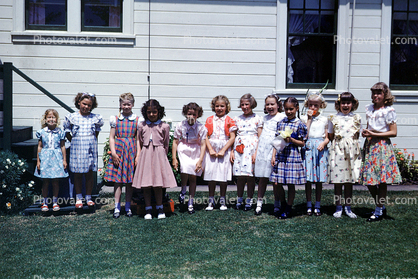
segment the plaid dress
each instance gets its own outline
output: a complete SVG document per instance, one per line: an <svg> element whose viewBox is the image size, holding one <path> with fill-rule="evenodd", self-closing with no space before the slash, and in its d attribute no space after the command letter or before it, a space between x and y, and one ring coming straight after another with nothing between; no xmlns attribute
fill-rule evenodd
<svg viewBox="0 0 418 279"><path fill-rule="evenodd" d="M74 173L86 173L90 171L97 171L97 158L98 154L97 149L97 143L96 132L100 132L104 122L101 115L91 113L85 117L78 112L74 112L66 116L63 126L65 132L71 133L72 137L70 153L70 161L69 163L70 171Z"/></svg>
<svg viewBox="0 0 418 279"><path fill-rule="evenodd" d="M133 114L127 118L122 116L118 118L110 119L111 128L115 128L115 149L117 154L121 160L117 168L113 163L113 159L111 156L108 164L104 178L107 181L119 183L132 183L133 176L134 172L135 160L137 149L135 140L137 131L138 119L140 118Z"/></svg>
<svg viewBox="0 0 418 279"><path fill-rule="evenodd" d="M284 184L302 184L306 183L306 174L302 158L298 147L294 144L290 144L281 152L276 154L276 162L272 173L270 177L270 181L275 183ZM283 120L277 123L277 131L281 131L286 129L287 126L294 131L291 137L301 140L305 140L307 133L307 127L300 119L296 118L289 120L286 116Z"/></svg>

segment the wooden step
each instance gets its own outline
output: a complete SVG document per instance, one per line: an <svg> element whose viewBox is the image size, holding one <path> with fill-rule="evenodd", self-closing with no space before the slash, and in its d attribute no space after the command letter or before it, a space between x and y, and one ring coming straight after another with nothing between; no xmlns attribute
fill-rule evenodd
<svg viewBox="0 0 418 279"><path fill-rule="evenodd" d="M33 138L33 127L31 126L14 126L12 131L12 135L11 142L14 143L22 142ZM3 128L5 127L0 127L0 138L3 138Z"/></svg>

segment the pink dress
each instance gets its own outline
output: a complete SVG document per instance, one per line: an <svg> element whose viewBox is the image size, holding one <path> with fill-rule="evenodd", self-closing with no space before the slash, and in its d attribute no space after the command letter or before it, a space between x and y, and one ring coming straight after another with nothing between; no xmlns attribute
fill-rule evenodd
<svg viewBox="0 0 418 279"><path fill-rule="evenodd" d="M192 175L201 176L202 170L195 172L196 166L201 154L201 142L205 140L207 132L207 130L204 125L197 121L194 125L190 126L187 121L188 120L184 120L176 126L174 133L174 138L179 140L177 151L180 162L180 172L183 173ZM204 168L204 159L202 163L202 168Z"/></svg>
<svg viewBox="0 0 418 279"><path fill-rule="evenodd" d="M153 123L148 121L142 121L144 122L139 122L137 131L137 137L140 142L141 148L138 165L135 172L132 186L136 188L149 187L158 187L169 188L178 187L169 162L167 156L169 145L169 141L170 137L169 133L170 129L169 125L163 122L159 121Z"/></svg>

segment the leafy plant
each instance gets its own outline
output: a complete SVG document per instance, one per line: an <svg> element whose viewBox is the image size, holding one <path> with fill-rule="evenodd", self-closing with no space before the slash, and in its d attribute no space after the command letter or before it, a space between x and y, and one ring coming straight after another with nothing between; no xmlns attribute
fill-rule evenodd
<svg viewBox="0 0 418 279"><path fill-rule="evenodd" d="M24 159L20 159L17 155L9 151L0 151L0 185L1 183L0 192L0 211L10 213L19 211L31 203L34 191L35 181L26 181L27 179L25 175L28 165Z"/></svg>
<svg viewBox="0 0 418 279"><path fill-rule="evenodd" d="M418 180L418 162L414 160L416 159L414 157L414 153L409 153L406 148L402 150L398 148L396 144L393 144L394 148L394 152L396 157L398 166L402 177L402 182L404 183L408 183L417 182Z"/></svg>

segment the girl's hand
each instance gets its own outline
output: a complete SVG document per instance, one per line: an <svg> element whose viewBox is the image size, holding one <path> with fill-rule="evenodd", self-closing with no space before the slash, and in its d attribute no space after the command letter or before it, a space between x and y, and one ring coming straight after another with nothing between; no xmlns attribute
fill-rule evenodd
<svg viewBox="0 0 418 279"><path fill-rule="evenodd" d="M232 151L230 157L231 164L232 162L233 164L235 159L234 155L234 151Z"/></svg>
<svg viewBox="0 0 418 279"><path fill-rule="evenodd" d="M276 158L272 157L271 162L271 166L274 167L275 165L275 159Z"/></svg>
<svg viewBox="0 0 418 279"><path fill-rule="evenodd" d="M364 129L362 132L362 136L365 137L370 137L374 136L374 133L371 131L367 129Z"/></svg>
<svg viewBox="0 0 418 279"><path fill-rule="evenodd" d="M135 159L135 163L134 161L135 167L139 164L139 157L138 155Z"/></svg>
<svg viewBox="0 0 418 279"><path fill-rule="evenodd" d="M64 169L67 169L67 164L66 160L63 160L63 165Z"/></svg>
<svg viewBox="0 0 418 279"><path fill-rule="evenodd" d="M284 139L286 143L292 143L291 139L293 138L290 137L288 137Z"/></svg>
<svg viewBox="0 0 418 279"><path fill-rule="evenodd" d="M318 146L317 150L319 151L323 151L325 147L326 146L324 142L321 142Z"/></svg>
<svg viewBox="0 0 418 279"><path fill-rule="evenodd" d="M40 161L38 161L37 164L37 170L40 171Z"/></svg>
<svg viewBox="0 0 418 279"><path fill-rule="evenodd" d="M209 149L209 153L211 157L217 157L217 153L212 149Z"/></svg>
<svg viewBox="0 0 418 279"><path fill-rule="evenodd" d="M308 109L307 112L307 117L310 121L313 117L314 111L310 109Z"/></svg>
<svg viewBox="0 0 418 279"><path fill-rule="evenodd" d="M174 157L172 161L172 165L175 170L177 171L178 169L178 162L176 158Z"/></svg>
<svg viewBox="0 0 418 279"><path fill-rule="evenodd" d="M202 168L202 162L199 160L196 164L195 172L199 172Z"/></svg>
<svg viewBox="0 0 418 279"><path fill-rule="evenodd" d="M255 164L256 158L256 156L257 152L255 152L252 156L252 164Z"/></svg>
<svg viewBox="0 0 418 279"><path fill-rule="evenodd" d="M217 153L217 157L224 157L225 153L225 152L223 149L221 150Z"/></svg>
<svg viewBox="0 0 418 279"><path fill-rule="evenodd" d="M114 155L112 152L112 161L114 166L117 167L118 167L120 162L120 157L115 153Z"/></svg>

